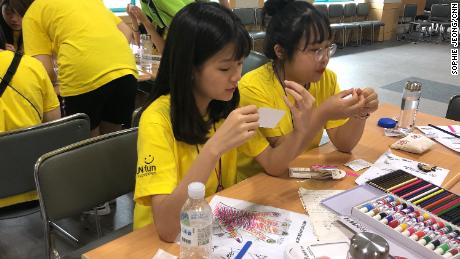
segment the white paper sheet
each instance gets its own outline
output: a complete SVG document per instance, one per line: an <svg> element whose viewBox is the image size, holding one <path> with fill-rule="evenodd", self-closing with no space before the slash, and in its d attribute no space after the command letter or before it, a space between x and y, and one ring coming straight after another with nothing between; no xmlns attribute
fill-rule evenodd
<svg viewBox="0 0 460 259"><path fill-rule="evenodd" d="M259 121L260 127L265 128L274 128L285 114L285 111L271 108L270 108L263 107L258 109L259 115Z"/></svg>
<svg viewBox="0 0 460 259"><path fill-rule="evenodd" d="M432 127L428 126L417 126L418 129L422 132L428 137L432 138L444 146L457 152L460 152L460 139L438 130ZM452 133L452 129L454 130L453 134L460 135L460 125L451 125L451 127L447 126L437 126Z"/></svg>
<svg viewBox="0 0 460 259"><path fill-rule="evenodd" d="M234 199L218 196L214 196L210 203L212 209L214 214L213 239L213 249L214 253L212 258L233 258L248 240L254 242L243 258L283 258L284 251L287 244L294 242L306 243L310 243L316 240L311 227L309 217L306 215L272 207L260 205L241 200Z"/></svg>
<svg viewBox="0 0 460 259"><path fill-rule="evenodd" d="M351 233L343 225L337 222L338 218L336 214L321 204L321 201L344 191L341 190L310 190L300 187L299 192L300 198L305 209L307 211L314 230L314 233L317 237L318 241L324 242L329 241L335 241L348 240L347 234Z"/></svg>
<svg viewBox="0 0 460 259"><path fill-rule="evenodd" d="M159 248L155 254L152 259L177 259L178 257L171 254L165 251L160 248Z"/></svg>
<svg viewBox="0 0 460 259"><path fill-rule="evenodd" d="M436 185L440 186L449 172L449 170L439 167L437 167L435 171L428 172L424 172L420 170L417 166L419 162L412 160L400 157L393 154L388 150L376 161L372 167L371 167L355 180L357 184L361 185L370 180L394 171L399 169L403 170L423 179Z"/></svg>

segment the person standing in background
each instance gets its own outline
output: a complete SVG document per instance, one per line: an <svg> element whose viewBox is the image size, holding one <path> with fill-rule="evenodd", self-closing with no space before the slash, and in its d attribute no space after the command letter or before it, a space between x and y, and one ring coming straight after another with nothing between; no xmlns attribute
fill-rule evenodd
<svg viewBox="0 0 460 259"><path fill-rule="evenodd" d="M139 26L143 25L147 32L151 37L152 42L161 54L165 45L164 40L166 37L167 31L175 14L185 6L196 1L197 0L140 0L141 8L128 4L127 11L132 21L132 29L134 32L136 44L139 44ZM219 3L226 8L230 8L229 1L227 0L219 0ZM210 2L208 1L200 1L203 2Z"/></svg>
<svg viewBox="0 0 460 259"><path fill-rule="evenodd" d="M23 51L22 23L22 18L17 11L11 8L10 0L0 0L0 9L1 13L0 18L0 25L6 38L6 49L13 51ZM24 6L19 4L18 9L23 10Z"/></svg>
<svg viewBox="0 0 460 259"><path fill-rule="evenodd" d="M23 17L23 25L24 47L25 53L34 57L41 61L53 82L58 82L59 94L63 97L65 114L85 113L90 117L92 136L120 130L123 124L129 124L130 118L134 108L134 102L137 85L137 71L133 54L129 46L132 36L132 30L109 10L104 5L102 1L86 0L75 1L59 0L17 0L10 3L12 8ZM56 76L52 60L53 54L56 54L57 68L58 72ZM24 10L19 10L20 6L25 6Z"/></svg>

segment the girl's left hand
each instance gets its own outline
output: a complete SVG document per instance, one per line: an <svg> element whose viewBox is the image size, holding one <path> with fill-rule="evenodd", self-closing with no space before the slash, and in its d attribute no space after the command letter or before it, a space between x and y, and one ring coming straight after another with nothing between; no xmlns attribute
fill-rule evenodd
<svg viewBox="0 0 460 259"><path fill-rule="evenodd" d="M378 100L378 96L376 92L371 88L367 88L363 89L357 89L358 96L359 95L363 95L365 99L365 102L364 113L371 113L375 112L378 108L379 101Z"/></svg>
<svg viewBox="0 0 460 259"><path fill-rule="evenodd" d="M311 118L314 108L315 98L302 86L295 82L285 80L284 82L286 87L285 91L295 98L295 104L291 103L286 96L283 96L284 101L290 109L292 114L293 124L294 130L298 130L305 131L308 125L307 121Z"/></svg>

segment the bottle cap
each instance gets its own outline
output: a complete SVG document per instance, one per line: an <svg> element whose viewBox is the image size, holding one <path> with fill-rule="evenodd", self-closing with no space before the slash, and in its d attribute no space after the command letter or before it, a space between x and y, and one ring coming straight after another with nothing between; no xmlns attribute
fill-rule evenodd
<svg viewBox="0 0 460 259"><path fill-rule="evenodd" d="M420 82L414 81L407 81L405 87L405 89L410 91L413 92L417 91L421 91L422 85Z"/></svg>
<svg viewBox="0 0 460 259"><path fill-rule="evenodd" d="M205 195L205 186L203 183L199 182L193 182L189 184L188 189L188 194L190 198L195 199L203 199Z"/></svg>
<svg viewBox="0 0 460 259"><path fill-rule="evenodd" d="M355 234L352 238L350 243L349 254L352 258L357 259L379 259L388 258L389 252L389 246L386 240L380 236L376 234L367 232L363 232L361 233Z"/></svg>
<svg viewBox="0 0 460 259"><path fill-rule="evenodd" d="M378 126L379 126L383 128L395 128L397 123L396 121L390 118L380 118L378 122Z"/></svg>

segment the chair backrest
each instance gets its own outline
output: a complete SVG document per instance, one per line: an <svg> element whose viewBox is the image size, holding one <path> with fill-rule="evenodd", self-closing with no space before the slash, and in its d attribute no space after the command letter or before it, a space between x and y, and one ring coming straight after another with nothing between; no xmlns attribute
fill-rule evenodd
<svg viewBox="0 0 460 259"><path fill-rule="evenodd" d="M321 13L327 17L328 17L328 9L327 5L322 4L318 4L316 5L315 3L314 7Z"/></svg>
<svg viewBox="0 0 460 259"><path fill-rule="evenodd" d="M433 17L450 19L450 7L449 5L441 4L433 4L431 7L431 12L430 17Z"/></svg>
<svg viewBox="0 0 460 259"><path fill-rule="evenodd" d="M405 4L403 13L403 17L406 18L412 18L410 19L414 20L417 14L417 5L415 4Z"/></svg>
<svg viewBox="0 0 460 259"><path fill-rule="evenodd" d="M454 96L450 99L445 118L458 121L460 121L460 95L455 95L457 96Z"/></svg>
<svg viewBox="0 0 460 259"><path fill-rule="evenodd" d="M131 119L131 127L138 127L140 121L141 113L143 107L139 107L137 108L133 111L133 113Z"/></svg>
<svg viewBox="0 0 460 259"><path fill-rule="evenodd" d="M426 0L425 6L424 10L429 11L431 11L431 6L434 4L436 4L440 1L438 0Z"/></svg>
<svg viewBox="0 0 460 259"><path fill-rule="evenodd" d="M366 19L369 14L369 4L367 3L358 3L357 8L357 16L362 17L366 17Z"/></svg>
<svg viewBox="0 0 460 259"><path fill-rule="evenodd" d="M268 62L268 58L264 55L261 53L255 51L251 51L249 55L244 61L243 63L242 74L243 75L250 71L255 69L263 65Z"/></svg>
<svg viewBox="0 0 460 259"><path fill-rule="evenodd" d="M34 174L42 213L43 222L53 221L72 216L130 192L134 189L137 159L137 127L116 132L85 140L45 154L36 162Z"/></svg>
<svg viewBox="0 0 460 259"><path fill-rule="evenodd" d="M263 8L257 8L256 7L255 12L256 25L261 26L265 26L264 21L264 15Z"/></svg>
<svg viewBox="0 0 460 259"><path fill-rule="evenodd" d="M0 198L7 197L35 190L34 175L33 177L34 166L39 157L48 152L88 138L90 137L90 124L89 117L84 114L76 114L53 121L45 123L29 128L16 130L0 134Z"/></svg>
<svg viewBox="0 0 460 259"><path fill-rule="evenodd" d="M344 9L344 17L352 17L356 16L357 10L356 10L357 8L355 3L347 3L349 4L345 4Z"/></svg>
<svg viewBox="0 0 460 259"><path fill-rule="evenodd" d="M237 8L233 9L233 11L235 14L241 21L243 25L256 25L256 21L255 10L254 8Z"/></svg>
<svg viewBox="0 0 460 259"><path fill-rule="evenodd" d="M344 13L344 8L342 4L331 4L330 6L329 4L328 10L329 18L339 18L343 17Z"/></svg>

